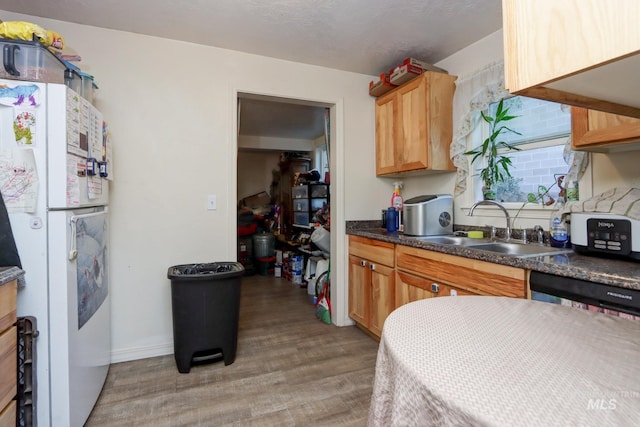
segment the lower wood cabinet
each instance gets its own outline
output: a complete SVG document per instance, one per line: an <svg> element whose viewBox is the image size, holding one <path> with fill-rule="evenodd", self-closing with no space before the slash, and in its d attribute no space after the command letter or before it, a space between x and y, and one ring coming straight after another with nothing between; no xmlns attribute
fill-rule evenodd
<svg viewBox="0 0 640 427"><path fill-rule="evenodd" d="M349 246L349 315L354 321L374 335L380 337L385 319L395 307L395 296L394 244L350 235Z"/></svg>
<svg viewBox="0 0 640 427"><path fill-rule="evenodd" d="M396 308L411 302L423 299L442 296L482 295L463 288L459 288L445 284L438 280L428 277L428 275L418 275L400 271L396 271L396 282L395 296Z"/></svg>
<svg viewBox="0 0 640 427"><path fill-rule="evenodd" d="M16 426L16 409L15 398L17 391L17 329L15 325L16 319L17 280L13 280L0 286L0 427L11 426Z"/></svg>
<svg viewBox="0 0 640 427"><path fill-rule="evenodd" d="M427 296L462 295L488 295L526 298L526 271L519 268L432 251L405 246L398 245L396 249L396 269L399 277L396 289L396 306L409 302L411 298L420 295L420 291L409 287L417 287L432 294Z"/></svg>
<svg viewBox="0 0 640 427"><path fill-rule="evenodd" d="M486 295L526 298L527 282L527 272L523 269L452 255L355 236L349 236L349 315L358 325L376 337L380 337L385 320L394 309L408 303L422 299L443 296Z"/></svg>

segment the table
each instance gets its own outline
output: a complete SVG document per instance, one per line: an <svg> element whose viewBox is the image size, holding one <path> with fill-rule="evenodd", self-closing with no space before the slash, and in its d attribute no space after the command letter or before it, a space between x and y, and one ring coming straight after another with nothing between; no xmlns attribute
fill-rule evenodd
<svg viewBox="0 0 640 427"><path fill-rule="evenodd" d="M513 426L532 425L547 426L560 425L627 426L638 425L640 418L640 322L543 302L502 297L476 296L430 298L407 304L393 311L385 322L378 353L368 426Z"/></svg>

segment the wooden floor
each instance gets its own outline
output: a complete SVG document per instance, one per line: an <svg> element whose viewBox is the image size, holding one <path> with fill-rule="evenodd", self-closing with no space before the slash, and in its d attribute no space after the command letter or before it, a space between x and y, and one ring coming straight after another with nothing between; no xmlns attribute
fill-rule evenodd
<svg viewBox="0 0 640 427"><path fill-rule="evenodd" d="M187 375L178 372L172 355L116 364L111 366L103 391L86 425L95 426L365 426L367 421L378 343L355 327L338 327L322 323L315 316L306 291L283 279L259 276L242 277L238 347L235 362L227 366L221 361L193 366Z"/></svg>

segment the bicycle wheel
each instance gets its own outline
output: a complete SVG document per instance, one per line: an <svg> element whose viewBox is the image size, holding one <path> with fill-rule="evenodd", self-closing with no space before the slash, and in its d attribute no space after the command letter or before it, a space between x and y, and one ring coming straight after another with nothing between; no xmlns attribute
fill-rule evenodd
<svg viewBox="0 0 640 427"><path fill-rule="evenodd" d="M328 270L321 273L321 274L318 278L315 283L315 297L318 298L322 290L325 282L329 284L330 280L329 272Z"/></svg>

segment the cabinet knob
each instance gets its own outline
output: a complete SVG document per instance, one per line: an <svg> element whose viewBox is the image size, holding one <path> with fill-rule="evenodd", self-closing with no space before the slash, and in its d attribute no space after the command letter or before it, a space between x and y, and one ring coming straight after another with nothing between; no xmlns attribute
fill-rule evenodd
<svg viewBox="0 0 640 427"><path fill-rule="evenodd" d="M439 284L435 283L432 283L431 286L431 291L434 293L438 293L439 291Z"/></svg>
<svg viewBox="0 0 640 427"><path fill-rule="evenodd" d="M370 264L369 266L370 270L373 270L371 271L375 270L375 264Z"/></svg>
<svg viewBox="0 0 640 427"><path fill-rule="evenodd" d="M366 266L366 262L365 260L361 260L360 263L361 267L365 267Z"/></svg>

